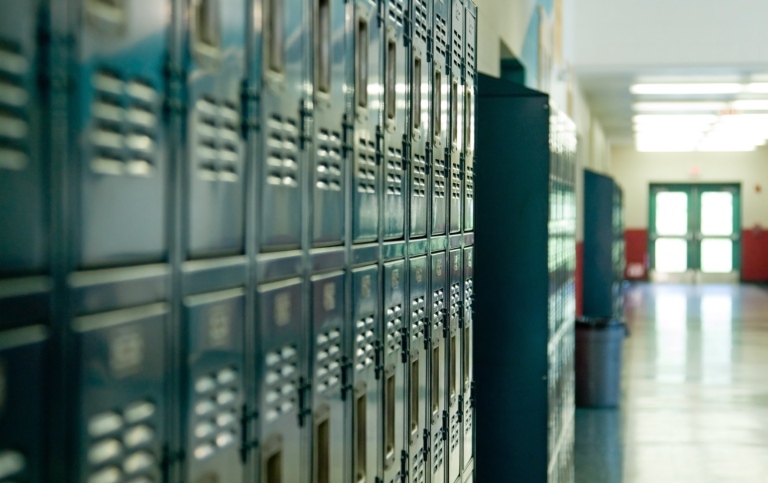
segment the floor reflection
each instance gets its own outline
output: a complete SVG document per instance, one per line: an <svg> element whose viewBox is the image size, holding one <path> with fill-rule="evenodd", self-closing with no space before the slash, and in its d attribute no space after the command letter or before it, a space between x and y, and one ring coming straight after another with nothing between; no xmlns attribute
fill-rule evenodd
<svg viewBox="0 0 768 483"><path fill-rule="evenodd" d="M729 483L768 483L768 316L768 290L756 286L644 284L631 286L625 297L627 320L633 335L625 342L623 377L623 401L620 411L578 410L576 420L576 480L580 483Z"/></svg>

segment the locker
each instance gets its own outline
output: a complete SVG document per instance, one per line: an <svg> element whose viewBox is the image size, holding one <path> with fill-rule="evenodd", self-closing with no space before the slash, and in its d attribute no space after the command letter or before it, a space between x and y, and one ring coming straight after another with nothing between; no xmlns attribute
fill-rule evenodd
<svg viewBox="0 0 768 483"><path fill-rule="evenodd" d="M410 142L409 163L410 223L409 238L414 239L426 236L428 219L428 197L430 196L428 167L430 162L428 154L430 143L431 82L433 61L429 47L432 35L432 2L425 0L412 0L411 23L411 31L412 47L410 51L410 91L408 123L410 130L405 133Z"/></svg>
<svg viewBox="0 0 768 483"><path fill-rule="evenodd" d="M379 346L381 338L379 295L379 268L374 265L354 269L352 273L352 306L354 339L352 347L354 353L352 357L353 370L352 383L353 388L352 411L353 424L352 431L352 456L353 480L357 483L375 483L381 480L382 469L381 452L383 440L380 425L380 412L383 408L381 402L382 388L377 366Z"/></svg>
<svg viewBox="0 0 768 483"><path fill-rule="evenodd" d="M464 143L464 82L463 78L464 60L464 0L450 0L452 15L450 26L450 81L449 92L450 114L450 134L449 151L446 155L449 165L449 200L449 226L451 234L459 232L463 226L463 216L462 212L463 204L462 181L463 177L462 166Z"/></svg>
<svg viewBox="0 0 768 483"><path fill-rule="evenodd" d="M180 3L186 7L185 47L187 96L185 149L186 197L187 257L195 258L242 252L244 240L244 144L241 134L242 119L241 90L245 75L245 0L194 0Z"/></svg>
<svg viewBox="0 0 768 483"><path fill-rule="evenodd" d="M304 131L308 125L306 104L307 60L308 9L301 0L254 0L254 6L261 9L260 14L247 16L263 22L253 25L255 47L251 75L255 75L258 95L259 137L253 145L255 152L254 161L259 165L259 239L262 251L273 251L300 247L302 231L302 196L307 156L303 139L308 133Z"/></svg>
<svg viewBox="0 0 768 483"><path fill-rule="evenodd" d="M451 86L449 57L450 53L450 35L449 31L452 12L450 0L434 0L433 33L432 53L433 59L431 110L431 128L432 158L431 235L440 235L446 233L448 210L450 160L445 154L450 149L449 141L449 133L450 129L449 120L450 90Z"/></svg>
<svg viewBox="0 0 768 483"><path fill-rule="evenodd" d="M407 384L407 392L406 403L408 407L407 441L409 458L408 475L410 483L425 483L429 469L428 450L425 446L430 412L428 406L428 373L429 340L426 333L429 329L428 296L429 269L426 255L409 259L409 294L410 326L408 351L409 377Z"/></svg>
<svg viewBox="0 0 768 483"><path fill-rule="evenodd" d="M184 346L186 353L184 411L186 415L186 481L193 482L222 481L240 481L244 477L240 453L242 408L244 401L243 359L244 323L244 290L240 288L211 293L185 297L186 338Z"/></svg>
<svg viewBox="0 0 768 483"><path fill-rule="evenodd" d="M40 325L22 329L0 332L0 481L42 481L43 462L42 457L45 438L43 431L45 424L43 406L43 396L44 353L46 346L46 332Z"/></svg>
<svg viewBox="0 0 768 483"><path fill-rule="evenodd" d="M474 453L474 403L472 389L474 381L473 375L474 365L474 348L473 341L474 337L473 316L473 265L474 247L470 246L463 249L464 270L463 277L463 313L461 341L462 352L461 371L461 383L463 387L463 412L462 423L463 441L462 445L463 463L462 470L466 479L466 472L472 468Z"/></svg>
<svg viewBox="0 0 768 483"><path fill-rule="evenodd" d="M475 131L476 81L476 52L477 34L476 30L477 18L477 6L470 0L466 0L464 44L464 153L463 180L464 202L464 231L474 231L474 173Z"/></svg>
<svg viewBox="0 0 768 483"><path fill-rule="evenodd" d="M447 390L446 348L448 299L446 295L448 271L445 252L431 253L431 295L430 300L431 308L430 312L431 324L429 331L430 344L429 367L430 376L429 385L430 444L429 453L432 482L444 482L446 478L448 452L445 443L447 436L447 416L445 395Z"/></svg>
<svg viewBox="0 0 768 483"><path fill-rule="evenodd" d="M343 386L344 378L344 365L348 359L344 343L347 328L344 323L344 296L345 276L344 272L334 272L312 277L312 385L312 418L313 422L312 481L317 483L340 481L344 480L344 452L351 439L346 436L346 390Z"/></svg>
<svg viewBox="0 0 768 483"><path fill-rule="evenodd" d="M462 339L462 317L463 293L462 283L463 263L462 250L456 249L449 252L450 273L449 278L449 292L450 296L448 309L449 325L448 331L446 364L448 375L448 385L446 393L446 403L449 420L448 434L449 482L455 482L460 479L462 466L461 455L461 444L463 440L461 429L463 388L461 371Z"/></svg>
<svg viewBox="0 0 768 483"><path fill-rule="evenodd" d="M383 409L383 431L384 479L385 483L399 482L404 470L402 464L407 456L405 449L405 422L406 378L408 314L405 310L405 291L407 280L404 260L385 263L383 272L384 300L383 368L384 376Z"/></svg>
<svg viewBox="0 0 768 483"><path fill-rule="evenodd" d="M383 98L378 89L382 82L380 64L382 57L382 30L379 22L377 2L372 0L355 0L351 20L352 25L348 28L354 61L353 78L348 80L349 85L353 87L351 103L354 117L352 146L353 158L353 229L353 242L360 243L377 240L379 227L379 199L381 176L380 162L381 146L378 133L381 129L381 106Z"/></svg>
<svg viewBox="0 0 768 483"><path fill-rule="evenodd" d="M75 81L70 104L74 162L70 164L72 209L76 217L76 227L73 231L76 264L83 268L162 261L167 255L167 194L168 159L162 118L163 96L167 90L165 73L170 25L170 1L136 0L131 2L71 2L78 13L74 31L75 47L72 77Z"/></svg>
<svg viewBox="0 0 768 483"><path fill-rule="evenodd" d="M260 381L260 407L259 411L261 426L261 483L276 483L302 480L301 456L302 446L300 426L302 422L301 394L304 366L307 354L304 341L306 330L302 325L302 283L298 278L285 281L262 285L258 290L261 352L263 357Z"/></svg>
<svg viewBox="0 0 768 483"><path fill-rule="evenodd" d="M0 114L0 226L9 227L0 239L0 276L42 271L48 262L47 250L48 222L45 170L43 159L41 96L37 88L39 58L36 31L39 5L37 1L20 2L12 0L3 0L0 5L4 14L0 20L0 54L5 60L0 67Z"/></svg>
<svg viewBox="0 0 768 483"><path fill-rule="evenodd" d="M406 55L406 0L387 0L385 18L385 36L383 50L384 119L383 124L384 128L383 177L383 232L386 240L403 238L404 234L406 183L407 174L405 170L407 155L405 141L408 126L406 116L409 96L408 65Z"/></svg>
<svg viewBox="0 0 768 483"><path fill-rule="evenodd" d="M314 63L314 134L312 182L313 199L312 208L313 246L334 245L344 244L346 207L345 203L347 158L345 132L346 95L345 86L348 66L346 28L346 2L339 0L316 0L313 4L314 51L312 56Z"/></svg>
<svg viewBox="0 0 768 483"><path fill-rule="evenodd" d="M165 395L164 391L165 327L168 314L168 304L158 303L145 306L80 317L73 320L73 342L77 357L77 382L80 390L72 391L78 395L75 454L74 461L77 466L72 480L113 481L136 478L160 479L165 438Z"/></svg>

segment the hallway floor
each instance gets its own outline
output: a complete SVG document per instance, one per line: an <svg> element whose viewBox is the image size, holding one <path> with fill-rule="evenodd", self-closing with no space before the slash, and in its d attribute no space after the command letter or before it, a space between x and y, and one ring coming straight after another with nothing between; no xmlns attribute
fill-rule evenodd
<svg viewBox="0 0 768 483"><path fill-rule="evenodd" d="M620 410L576 410L576 483L768 483L768 290L751 285L694 285L638 284L630 287L625 299L627 321L632 333L624 345L623 398Z"/></svg>

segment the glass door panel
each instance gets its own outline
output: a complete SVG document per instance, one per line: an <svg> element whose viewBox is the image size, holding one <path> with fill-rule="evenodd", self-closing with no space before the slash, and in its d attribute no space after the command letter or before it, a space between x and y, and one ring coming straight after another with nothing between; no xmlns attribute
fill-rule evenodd
<svg viewBox="0 0 768 483"><path fill-rule="evenodd" d="M733 188L719 187L700 187L699 192L699 230L697 237L700 243L700 268L703 273L732 273L736 264L734 245L737 244L739 226L736 217L736 206Z"/></svg>
<svg viewBox="0 0 768 483"><path fill-rule="evenodd" d="M655 193L655 218L652 232L655 238L654 244L655 260L654 269L659 272L672 273L682 273L688 269L689 207L690 200L689 193L685 191L660 191Z"/></svg>
<svg viewBox="0 0 768 483"><path fill-rule="evenodd" d="M688 243L686 239L664 238L660 238L655 241L655 249L656 257L655 269L660 272L671 273L684 273L688 268Z"/></svg>
<svg viewBox="0 0 768 483"><path fill-rule="evenodd" d="M703 236L712 235L732 235L734 231L733 220L733 194L729 192L704 191L701 195L701 232Z"/></svg>
<svg viewBox="0 0 768 483"><path fill-rule="evenodd" d="M701 240L701 271L707 273L727 273L733 271L733 242L729 239L706 238Z"/></svg>

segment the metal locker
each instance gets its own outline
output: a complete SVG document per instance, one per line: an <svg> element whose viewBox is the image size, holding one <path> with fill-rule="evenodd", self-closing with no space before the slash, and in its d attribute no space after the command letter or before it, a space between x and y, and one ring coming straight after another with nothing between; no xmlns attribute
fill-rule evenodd
<svg viewBox="0 0 768 483"><path fill-rule="evenodd" d="M431 83L433 60L429 47L432 40L432 2L425 0L411 0L411 35L412 47L410 51L410 88L408 120L409 129L405 131L410 143L409 184L410 200L409 198L410 220L409 239L426 237L428 220L428 197L430 196L428 168L430 161L429 151L431 151L430 133L431 103L432 96Z"/></svg>
<svg viewBox="0 0 768 483"><path fill-rule="evenodd" d="M463 218L462 209L464 204L462 190L462 163L464 144L464 107L464 86L463 82L464 56L464 0L450 0L452 13L450 24L450 74L449 98L450 108L450 138L447 156L449 163L449 222L450 233L456 233L462 230L463 224Z"/></svg>
<svg viewBox="0 0 768 483"><path fill-rule="evenodd" d="M136 478L155 480L161 479L163 451L165 444L165 422L163 417L165 410L165 326L168 315L168 306L164 302L150 305L75 318L73 322L74 338L73 361L77 361L77 381L79 388L72 391L79 396L77 406L78 418L74 427L77 442L72 448L76 452L73 459L77 466L73 481L121 481Z"/></svg>
<svg viewBox="0 0 768 483"><path fill-rule="evenodd" d="M259 393L261 398L259 410L261 430L261 483L302 482L301 453L303 447L300 427L303 423L301 386L304 380L303 374L306 354L305 343L305 329L302 324L302 295L303 285L300 279L293 279L264 285L258 288L261 354L263 355Z"/></svg>
<svg viewBox="0 0 768 483"><path fill-rule="evenodd" d="M381 480L382 469L380 448L382 443L380 424L381 397L382 391L378 368L380 339L379 270L376 265L355 268L352 273L352 321L353 325L352 386L352 458L353 482L358 483L375 483Z"/></svg>
<svg viewBox="0 0 768 483"><path fill-rule="evenodd" d="M350 53L353 57L353 78L348 80L353 95L351 100L353 123L352 150L353 154L353 193L352 234L353 242L358 243L373 241L378 238L379 222L379 194L381 190L381 169L380 165L381 145L379 134L381 129L382 101L383 97L379 90L382 82L380 64L382 57L382 31L378 15L378 3L373 0L355 0L348 33L351 38L348 44L353 46Z"/></svg>
<svg viewBox="0 0 768 483"><path fill-rule="evenodd" d="M408 312L404 311L406 307L405 292L407 277L404 260L385 263L383 273L384 298L383 371L384 379L383 402L383 427L384 483L399 482L405 470L403 464L407 459L405 430L406 416L405 410L406 390Z"/></svg>
<svg viewBox="0 0 768 483"><path fill-rule="evenodd" d="M466 0L464 46L464 150L463 182L464 200L464 231L474 231L474 174L475 132L476 82L476 53L477 33L476 29L477 19L477 6L470 0Z"/></svg>
<svg viewBox="0 0 768 483"><path fill-rule="evenodd" d="M239 288L186 297L184 301L186 341L183 347L186 351L184 377L184 410L186 417L185 441L186 467L186 481L193 483L215 481L240 481L243 477L243 467L240 454L242 437L241 419L244 399L244 289Z"/></svg>
<svg viewBox="0 0 768 483"><path fill-rule="evenodd" d="M433 252L430 258L431 270L430 291L430 317L431 321L429 331L430 346L429 365L429 397L430 433L429 462L431 470L431 481L437 483L445 481L447 452L445 442L447 435L447 418L445 394L447 387L447 370L445 362L446 356L447 314L447 306L448 300L446 296L448 271L446 264L446 252Z"/></svg>
<svg viewBox="0 0 768 483"><path fill-rule="evenodd" d="M45 437L43 430L45 426L43 406L43 376L46 372L44 366L46 330L40 325L22 329L0 332L0 481L27 481L34 482L43 480L42 471L44 467L42 459Z"/></svg>
<svg viewBox="0 0 768 483"><path fill-rule="evenodd" d="M312 352L310 358L312 362L312 420L313 424L312 473L312 482L323 482L344 481L344 452L347 444L345 419L346 409L346 389L343 385L345 365L348 359L343 342L346 338L344 322L344 296L345 274L340 271L312 277Z"/></svg>
<svg viewBox="0 0 768 483"><path fill-rule="evenodd" d="M409 259L409 293L407 310L410 310L408 357L408 377L406 403L408 408L407 415L408 469L408 476L411 483L425 483L429 469L427 438L430 412L428 406L428 373L429 342L427 335L429 328L428 294L429 280L429 269L426 255Z"/></svg>
<svg viewBox="0 0 768 483"><path fill-rule="evenodd" d="M466 473L472 471L474 452L474 404L472 390L474 380L473 376L474 344L473 309L472 305L473 297L473 265L474 247L470 246L463 249L464 270L463 279L463 312L461 342L461 372L462 376L460 382L463 388L463 394L462 405L463 415L461 419L463 436L462 452L463 458L462 470L466 481Z"/></svg>
<svg viewBox="0 0 768 483"><path fill-rule="evenodd" d="M312 38L313 51L314 97L314 143L312 155L312 208L313 246L340 245L344 242L346 213L345 197L346 189L345 174L347 167L347 152L345 146L345 126L346 98L345 85L348 64L346 30L346 2L339 0L314 0L313 25L314 34Z"/></svg>
<svg viewBox="0 0 768 483"><path fill-rule="evenodd" d="M449 461L448 478L449 483L454 483L460 479L462 466L461 453L461 445L463 441L461 430L463 388L461 371L462 339L461 324L463 299L462 282L463 264L462 249L456 249L449 252L450 273L449 278L449 291L448 326L446 363L448 376L446 396L446 403L449 421L447 440L448 440L448 457Z"/></svg>
<svg viewBox="0 0 768 483"><path fill-rule="evenodd" d="M186 129L184 159L186 178L185 222L187 238L185 257L195 258L242 252L244 243L244 191L245 169L241 113L242 84L245 78L245 0L189 0L181 3L186 9L179 13L186 22L185 36L186 82Z"/></svg>
<svg viewBox="0 0 768 483"><path fill-rule="evenodd" d="M433 38L432 49L433 61L431 111L431 145L432 163L431 176L432 180L431 209L432 216L431 225L431 235L440 235L446 233L448 206L449 159L445 156L449 148L449 135L450 71L449 57L450 53L450 39L449 32L451 16L451 0L433 0Z"/></svg>
<svg viewBox="0 0 768 483"><path fill-rule="evenodd" d="M74 162L70 164L72 207L76 223L73 232L76 262L82 268L161 261L167 256L167 192L168 160L162 112L166 82L165 70L168 51L171 1L150 0L118 1L93 0L85 2L72 2L76 12L74 65L70 120L72 124Z"/></svg>
<svg viewBox="0 0 768 483"><path fill-rule="evenodd" d="M385 4L385 24L383 54L383 78L384 96L383 131L384 135L382 165L383 163L383 225L384 239L401 239L404 235L405 206L406 192L406 175L405 167L407 156L405 140L408 129L406 116L409 96L407 89L409 85L407 73L408 65L406 55L406 19L406 0L387 0Z"/></svg>
<svg viewBox="0 0 768 483"><path fill-rule="evenodd" d="M33 1L1 0L0 8L4 13L0 19L0 55L4 60L0 66L0 121L0 209L0 226L6 227L0 241L0 276L42 271L48 262L47 249L48 241L46 181L43 175L47 170L43 164L43 157L41 96L38 90L38 73L39 57L37 45L37 24L39 2Z"/></svg>
<svg viewBox="0 0 768 483"><path fill-rule="evenodd" d="M248 96L258 97L258 122L259 136L253 145L255 152L253 160L259 167L257 179L259 184L259 240L262 252L296 248L300 247L302 231L302 195L306 165L306 153L304 143L308 127L306 90L308 58L306 35L308 35L309 7L301 0L251 0L258 12L247 16L263 23L253 25L255 47L252 59L251 74L256 76L255 91Z"/></svg>

